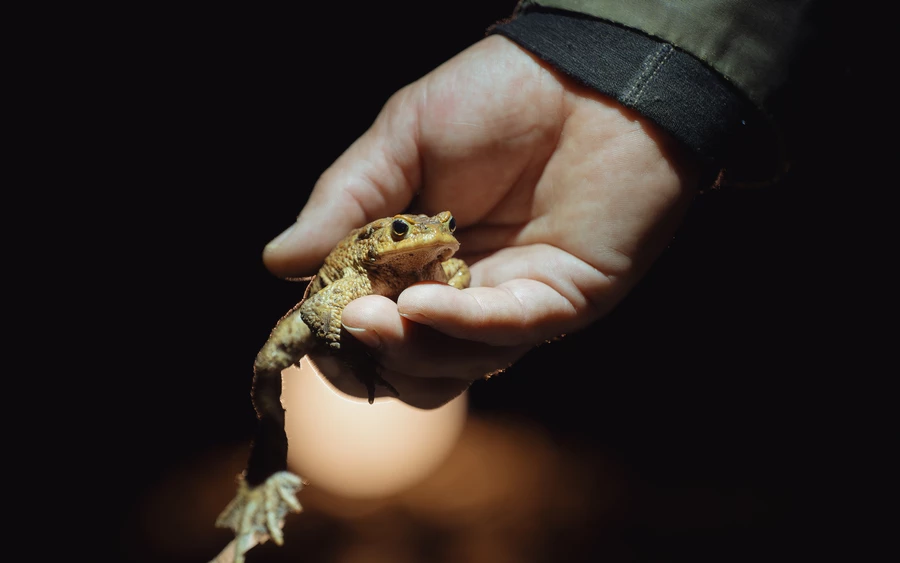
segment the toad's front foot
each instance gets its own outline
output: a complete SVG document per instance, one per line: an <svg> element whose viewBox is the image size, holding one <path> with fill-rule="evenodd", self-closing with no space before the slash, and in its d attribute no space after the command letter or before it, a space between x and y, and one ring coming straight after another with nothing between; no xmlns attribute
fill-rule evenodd
<svg viewBox="0 0 900 563"><path fill-rule="evenodd" d="M243 477L240 481L237 494L217 519L216 526L231 528L236 534L234 563L243 563L245 553L258 543L264 543L270 536L277 545L283 545L282 529L287 511L300 512L301 506L296 497L296 493L302 488L302 480L297 476L285 470L272 475L263 483L250 489Z"/></svg>

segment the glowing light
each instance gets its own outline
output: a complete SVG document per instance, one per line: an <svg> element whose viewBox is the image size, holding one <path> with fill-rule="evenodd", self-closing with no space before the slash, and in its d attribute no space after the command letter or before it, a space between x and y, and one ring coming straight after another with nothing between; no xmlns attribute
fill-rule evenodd
<svg viewBox="0 0 900 563"><path fill-rule="evenodd" d="M289 441L288 467L314 486L340 496L356 498L379 498L397 493L419 482L435 470L446 458L459 437L465 421L467 405L465 393L436 409L418 409L391 397L378 397L371 406L366 399L354 397L337 389L313 367L306 357L298 366L284 371L282 401L286 410L286 428Z"/></svg>

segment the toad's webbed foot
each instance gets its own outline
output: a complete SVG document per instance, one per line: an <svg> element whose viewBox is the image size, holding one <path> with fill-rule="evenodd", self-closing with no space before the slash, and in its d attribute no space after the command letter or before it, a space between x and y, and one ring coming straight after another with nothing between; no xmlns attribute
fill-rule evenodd
<svg viewBox="0 0 900 563"><path fill-rule="evenodd" d="M217 519L216 526L231 528L236 534L234 563L243 563L245 553L258 543L264 543L270 536L277 545L283 545L283 536L282 529L287 511L300 512L302 508L295 495L304 485L299 477L287 471L282 471L273 474L264 482L255 487L249 487L243 477L240 481L237 494Z"/></svg>
<svg viewBox="0 0 900 563"><path fill-rule="evenodd" d="M361 378L367 389L368 399L369 404L374 404L376 386L384 387L393 397L399 397L399 393L393 385L372 369L369 374L365 374L369 377L363 377Z"/></svg>

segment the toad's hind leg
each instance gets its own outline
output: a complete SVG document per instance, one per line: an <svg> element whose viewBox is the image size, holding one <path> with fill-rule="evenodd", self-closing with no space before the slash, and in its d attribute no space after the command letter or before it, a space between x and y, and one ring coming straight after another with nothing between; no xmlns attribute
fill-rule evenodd
<svg viewBox="0 0 900 563"><path fill-rule="evenodd" d="M299 311L296 307L278 323L254 362L254 383L252 397L259 421L247 467L240 479L236 496L217 519L216 526L232 528L236 534L234 563L243 563L246 551L270 537L280 546L283 542L282 526L287 513L302 510L295 493L302 487L301 479L287 471L287 438L284 427L285 417L281 401L282 381L281 371L297 362L312 349L313 340L309 329L300 317Z"/></svg>

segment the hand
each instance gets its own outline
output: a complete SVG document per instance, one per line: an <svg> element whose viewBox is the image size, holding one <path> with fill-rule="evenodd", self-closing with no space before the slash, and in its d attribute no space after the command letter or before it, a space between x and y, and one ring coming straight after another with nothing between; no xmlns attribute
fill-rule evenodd
<svg viewBox="0 0 900 563"><path fill-rule="evenodd" d="M265 265L275 274L289 276L313 274L332 247L353 228L380 217L408 210L430 214L449 209L457 219L460 256L471 265L472 287L463 291L437 284L420 284L403 291L396 304L378 295L358 299L344 309L343 322L363 343L373 346L384 369L429 384L427 378L455 378L468 382L510 364L539 342L583 328L611 310L623 298L667 244L693 195L698 167L692 156L649 122L610 99L571 82L507 39L492 35L392 96L373 124L320 178L294 226L269 244L264 254Z"/></svg>

